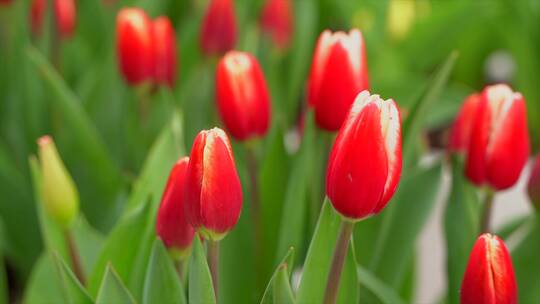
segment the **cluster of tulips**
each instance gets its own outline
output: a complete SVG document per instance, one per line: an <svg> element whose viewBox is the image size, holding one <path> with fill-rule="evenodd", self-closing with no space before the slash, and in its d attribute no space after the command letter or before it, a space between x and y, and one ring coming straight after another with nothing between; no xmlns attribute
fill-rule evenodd
<svg viewBox="0 0 540 304"><path fill-rule="evenodd" d="M219 243L236 224L242 211L242 189L229 136L243 143L248 155L253 142L266 135L271 119L271 100L263 71L254 55L234 49L237 37L233 0L211 0L201 27L200 46L203 54L220 57L215 73L216 85L216 107L226 131L219 128L201 131L194 140L189 157L183 155L170 171L156 219L156 233L179 265L189 257L193 239L197 235L207 243L208 263L217 295L217 266ZM307 86L307 99L318 127L329 132L337 132L328 160L326 174L326 194L335 209L342 217L342 224L328 278L324 303L335 303L342 269L352 231L356 222L379 213L386 207L398 187L402 169L401 112L395 101L369 92L368 72L364 40L359 30L353 28L349 33L325 31L320 35L315 49ZM490 233L489 218L495 192L510 188L517 182L530 155L530 148L524 97L504 84L494 84L466 99L452 127L448 145L449 152L465 158L465 175L474 185L486 190L480 234L472 250L461 288L461 303L517 303L517 286L510 256L502 239ZM175 83L177 67L175 32L167 16L152 20L141 8L124 8L118 13L116 26L119 69L129 85L136 86L147 83L172 87ZM50 137L46 136L38 140L41 167L43 174L43 193L46 210L68 232L78 211L78 197L76 188L61 160ZM283 48L288 45L291 31L291 5L287 0L268 0L262 15L261 27L270 34L277 45ZM59 34L66 38L73 31L75 12L73 1L54 1ZM531 199L540 206L540 156L533 166L528 189ZM45 5L43 0L34 0L31 13L32 27L38 31ZM253 219L257 219L257 186L255 181L251 184ZM83 280L84 275L78 272L78 277Z"/></svg>

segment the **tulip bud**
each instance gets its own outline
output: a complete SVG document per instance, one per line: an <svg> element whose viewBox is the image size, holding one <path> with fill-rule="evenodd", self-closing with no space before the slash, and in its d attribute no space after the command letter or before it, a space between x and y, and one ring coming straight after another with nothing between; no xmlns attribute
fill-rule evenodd
<svg viewBox="0 0 540 304"><path fill-rule="evenodd" d="M38 140L39 152L39 158L42 176L42 197L45 211L56 223L64 229L68 229L77 217L79 208L79 196L77 190L73 181L61 160L52 138L48 136L43 136Z"/></svg>
<svg viewBox="0 0 540 304"><path fill-rule="evenodd" d="M154 73L155 83L167 85L173 88L176 77L177 58L176 57L176 44L175 33L169 18L161 16L157 18L153 23L154 46L155 56L154 60L155 62Z"/></svg>
<svg viewBox="0 0 540 304"><path fill-rule="evenodd" d="M461 289L461 304L504 303L517 303L517 286L511 259L507 249L504 243L499 237L488 234L483 234L478 238L473 247L463 279Z"/></svg>
<svg viewBox="0 0 540 304"><path fill-rule="evenodd" d="M384 100L377 95L371 95L367 90L359 94L351 108L348 116L338 134L330 154L326 178L326 192L335 209L346 218L355 221L378 213L384 208L395 192L400 178L402 162L401 145L401 126L399 109L392 99Z"/></svg>
<svg viewBox="0 0 540 304"><path fill-rule="evenodd" d="M58 32L61 38L65 39L71 37L74 32L76 20L76 9L75 0L54 0L54 7L56 26Z"/></svg>
<svg viewBox="0 0 540 304"><path fill-rule="evenodd" d="M519 93L515 93L506 85L501 84L486 87L481 94L470 137L466 163L466 174L473 183L480 186L487 183L496 190L503 190L512 186L517 181L530 153L530 149L524 97Z"/></svg>
<svg viewBox="0 0 540 304"><path fill-rule="evenodd" d="M262 12L261 23L262 30L269 34L273 41L280 48L286 48L289 44L291 37L293 24L292 23L292 19L291 4L290 0L267 0Z"/></svg>
<svg viewBox="0 0 540 304"><path fill-rule="evenodd" d="M218 54L222 54L234 48L237 38L237 27L233 0L211 0L210 4L204 17L200 37L200 43L202 51L207 55Z"/></svg>
<svg viewBox="0 0 540 304"><path fill-rule="evenodd" d="M531 200L533 204L536 208L540 210L540 153L539 153L536 158L533 165L530 177L528 184L528 193Z"/></svg>
<svg viewBox="0 0 540 304"><path fill-rule="evenodd" d="M156 228L157 235L159 236L165 245L173 255L179 259L185 258L189 252L195 232L193 228L187 223L184 210L184 197L186 169L189 161L189 157L184 157L175 164L171 171L162 197L160 206L157 217Z"/></svg>
<svg viewBox="0 0 540 304"><path fill-rule="evenodd" d="M468 96L461 108L453 124L450 135L448 144L448 148L450 152L466 152L469 144L470 136L471 131L473 122L475 117L477 108L480 98L479 94L473 94Z"/></svg>
<svg viewBox="0 0 540 304"><path fill-rule="evenodd" d="M236 51L230 51L222 58L217 67L216 86L216 93L218 109L222 120L232 136L239 140L245 140L255 136L264 136L268 129L270 117L270 99L265 79L261 69L255 57L250 54Z"/></svg>
<svg viewBox="0 0 540 304"><path fill-rule="evenodd" d="M189 223L205 238L214 241L222 239L236 224L240 215L242 204L242 191L240 181L237 173L231 146L228 138L224 131L218 128L204 130L199 133L194 141L186 174L185 205L186 217Z"/></svg>
<svg viewBox="0 0 540 304"><path fill-rule="evenodd" d="M31 30L34 35L40 35L41 33L42 27L43 25L46 6L46 1L44 0L33 0L31 4L30 11L30 24Z"/></svg>
<svg viewBox="0 0 540 304"><path fill-rule="evenodd" d="M357 94L364 90L368 89L368 76L365 47L361 32L354 28L347 34L343 32L332 33L328 30L324 31L318 40L312 63L308 84L308 96L309 104L315 109L315 120L319 127L331 131L337 131L341 126Z"/></svg>
<svg viewBox="0 0 540 304"><path fill-rule="evenodd" d="M152 22L144 11L138 8L124 8L118 13L116 22L117 42L117 54L120 68L126 81L131 85L136 85L152 78L154 67L154 62L152 26Z"/></svg>

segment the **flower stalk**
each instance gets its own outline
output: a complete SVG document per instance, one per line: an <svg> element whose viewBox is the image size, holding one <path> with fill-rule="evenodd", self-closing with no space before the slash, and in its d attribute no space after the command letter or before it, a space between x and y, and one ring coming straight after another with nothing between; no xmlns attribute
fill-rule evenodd
<svg viewBox="0 0 540 304"><path fill-rule="evenodd" d="M340 280L345 258L348 250L349 244L350 239L353 231L354 226L353 222L347 220L343 220L341 226L333 257L325 291L324 299L323 304L332 304L336 303Z"/></svg>

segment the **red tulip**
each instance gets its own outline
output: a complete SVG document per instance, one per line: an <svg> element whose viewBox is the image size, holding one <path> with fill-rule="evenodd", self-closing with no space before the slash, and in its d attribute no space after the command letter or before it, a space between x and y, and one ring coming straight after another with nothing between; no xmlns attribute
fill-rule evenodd
<svg viewBox="0 0 540 304"><path fill-rule="evenodd" d="M372 95L367 91L362 91L355 100L348 116L338 134L332 149L329 160L326 179L326 192L335 209L346 218L353 220L358 220L380 212L387 204L395 192L400 178L402 162L401 147L401 127L399 110L395 103L392 99L384 100L377 95Z"/></svg>
<svg viewBox="0 0 540 304"><path fill-rule="evenodd" d="M331 131L336 131L341 127L354 100L358 93L368 88L368 77L365 47L361 32L353 28L348 34L341 32L332 33L328 30L324 31L319 38L312 63L308 86L308 97L309 103L315 110L315 119L319 127Z"/></svg>
<svg viewBox="0 0 540 304"><path fill-rule="evenodd" d="M76 19L76 9L75 0L54 0L54 6L55 18L57 30L61 38L65 39L70 37L74 34Z"/></svg>
<svg viewBox="0 0 540 304"><path fill-rule="evenodd" d="M204 130L199 133L194 141L186 174L185 209L188 222L206 238L215 241L222 239L236 224L240 215L242 204L242 191L240 182L237 172L229 139L223 130L216 128L209 130Z"/></svg>
<svg viewBox="0 0 540 304"><path fill-rule="evenodd" d="M0 5L7 5L11 4L12 0L0 0Z"/></svg>
<svg viewBox="0 0 540 304"><path fill-rule="evenodd" d="M193 228L187 223L184 210L184 196L186 171L189 161L189 157L184 157L177 162L173 167L171 171L162 197L160 206L157 217L156 230L157 234L162 240L167 248L173 251L180 257L184 257L189 250L195 233Z"/></svg>
<svg viewBox="0 0 540 304"><path fill-rule="evenodd" d="M30 24L33 35L37 35L41 34L42 27L43 25L46 6L47 4L45 0L33 0L30 9Z"/></svg>
<svg viewBox="0 0 540 304"><path fill-rule="evenodd" d="M218 54L222 54L234 48L237 38L237 30L235 13L233 0L211 0L211 2L204 17L200 37L200 43L202 51L207 55Z"/></svg>
<svg viewBox="0 0 540 304"><path fill-rule="evenodd" d="M513 92L509 86L500 84L486 87L482 92L474 120L466 161L466 174L471 181L477 185L488 184L495 189L500 190L506 189L515 184L528 158L530 150L526 116L525 103L522 94Z"/></svg>
<svg viewBox="0 0 540 304"><path fill-rule="evenodd" d="M155 65L154 70L154 76L156 84L165 84L173 88L176 77L176 67L177 63L176 52L176 44L175 33L170 20L166 17L158 17L153 23L154 46L155 56L154 61Z"/></svg>
<svg viewBox="0 0 540 304"><path fill-rule="evenodd" d="M255 57L248 53L234 51L230 51L222 58L217 67L216 86L216 91L217 103L220 115L225 125L232 136L239 140L245 140L255 136L264 136L268 129L270 117L270 99L263 73Z"/></svg>
<svg viewBox="0 0 540 304"><path fill-rule="evenodd" d="M122 71L124 77L129 84L136 85L152 78L154 63L152 24L151 20L143 10L138 8L124 8L118 13L116 22L117 40L117 52L120 70Z"/></svg>
<svg viewBox="0 0 540 304"><path fill-rule="evenodd" d="M460 110L453 124L449 139L448 147L449 151L454 152L466 152L469 144L470 136L471 131L473 122L480 99L480 95L475 93L467 97Z"/></svg>
<svg viewBox="0 0 540 304"><path fill-rule="evenodd" d="M530 198L534 205L538 208L540 208L540 153L539 153L536 158L533 166L528 184L528 193Z"/></svg>
<svg viewBox="0 0 540 304"><path fill-rule="evenodd" d="M462 283L461 290L461 304L508 304L517 303L517 286L513 268L511 258L504 243L499 237L488 234L483 234L477 240L472 250Z"/></svg>
<svg viewBox="0 0 540 304"><path fill-rule="evenodd" d="M261 21L262 30L268 33L278 47L282 48L286 48L289 44L292 33L293 23L291 3L289 0L267 0L262 12Z"/></svg>

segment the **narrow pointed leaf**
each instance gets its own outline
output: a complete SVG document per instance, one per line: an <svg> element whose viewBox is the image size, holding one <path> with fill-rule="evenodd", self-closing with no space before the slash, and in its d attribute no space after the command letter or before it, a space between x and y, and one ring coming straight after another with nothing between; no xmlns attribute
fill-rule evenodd
<svg viewBox="0 0 540 304"><path fill-rule="evenodd" d="M216 303L211 275L206 259L202 245L198 236L195 236L193 243L193 251L190 259L189 272L189 303Z"/></svg>
<svg viewBox="0 0 540 304"><path fill-rule="evenodd" d="M283 270L284 266L287 273L287 282L290 275L290 270L293 266L294 248L291 247L276 269L271 278L262 297L261 304L270 304L276 302L275 286L279 272ZM278 286L278 292L282 292L282 288ZM290 288L290 282L289 284L289 290Z"/></svg>
<svg viewBox="0 0 540 304"><path fill-rule="evenodd" d="M168 303L172 304L176 303L181 304L186 303L185 293L177 272L172 261L169 256L167 251L160 239L155 239L148 266L144 289L143 303L151 304L152 303Z"/></svg>
<svg viewBox="0 0 540 304"><path fill-rule="evenodd" d="M60 256L59 254L55 253L53 255L56 266L57 272L59 276L64 295L67 303L93 303L93 301L64 260Z"/></svg>
<svg viewBox="0 0 540 304"><path fill-rule="evenodd" d="M120 304L132 304L136 303L134 299L127 288L118 275L114 270L110 264L109 264L106 269L104 277L96 299L96 304L107 304L111 303Z"/></svg>

